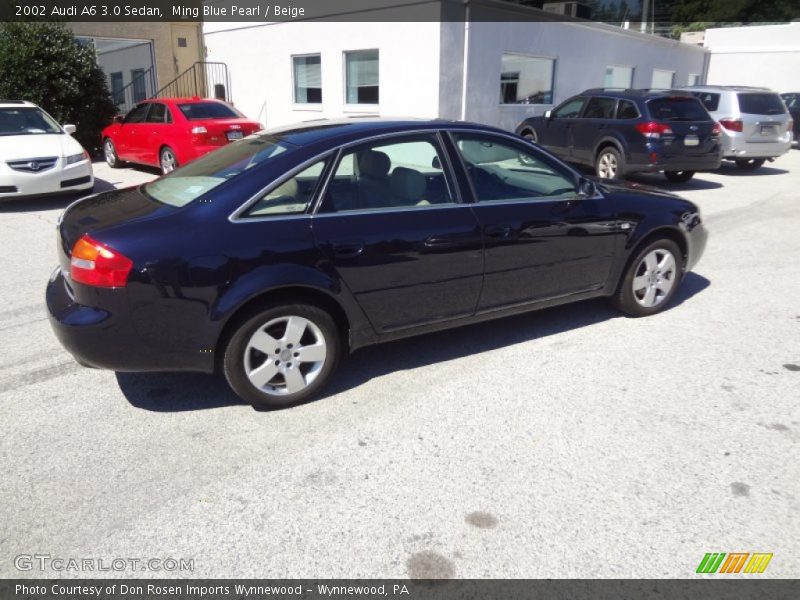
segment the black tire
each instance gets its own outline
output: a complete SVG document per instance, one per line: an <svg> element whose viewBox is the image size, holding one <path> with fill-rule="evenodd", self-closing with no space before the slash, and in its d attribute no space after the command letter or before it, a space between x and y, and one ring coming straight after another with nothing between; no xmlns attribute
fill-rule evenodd
<svg viewBox="0 0 800 600"><path fill-rule="evenodd" d="M224 350L223 365L224 374L229 384L236 394L257 408L264 409L276 409L290 407L307 401L313 398L327 382L336 369L342 353L342 336L334 320L328 312L316 306L308 304L292 304L290 305L274 305L261 308L242 318L238 327L232 335ZM269 381L276 385L266 384L261 390L251 381L246 372L246 353L250 356L259 354L258 350L247 349L251 338L259 329L263 330L269 323L291 317L300 317L314 324L323 336L326 349L326 355L312 381L301 390L295 393L290 393L281 390L281 381L288 382L279 371ZM255 366L257 368L273 360L280 362L279 358L284 358L283 372L288 368L298 368L305 381L309 373L303 373L300 368L301 362L291 363L293 359L276 352L274 357L266 356L264 361ZM284 345L280 339L279 349L285 351ZM274 393L269 392L266 388L274 388ZM311 336L314 332L305 331ZM275 327L281 327L279 322Z"/></svg>
<svg viewBox="0 0 800 600"><path fill-rule="evenodd" d="M625 165L623 156L614 146L607 146L598 151L595 161L595 172L598 177L603 178L620 178L624 176L625 172ZM611 173L612 167L614 172Z"/></svg>
<svg viewBox="0 0 800 600"><path fill-rule="evenodd" d="M163 174L167 174L180 166L176 155L173 149L168 146L164 146L159 153L159 163L162 173Z"/></svg>
<svg viewBox="0 0 800 600"><path fill-rule="evenodd" d="M105 138L103 141L103 151L105 160L109 167L114 169L123 167L125 163L119 159L113 141L109 138Z"/></svg>
<svg viewBox="0 0 800 600"><path fill-rule="evenodd" d="M683 183L687 182L692 179L695 173L694 171L664 171L664 175L668 181L675 183Z"/></svg>
<svg viewBox="0 0 800 600"><path fill-rule="evenodd" d="M683 256L677 244L672 240L665 238L650 243L637 252L626 268L616 292L609 299L613 306L626 315L632 317L639 317L652 315L664 310L676 293L680 285L683 275ZM674 272L671 277L674 281L669 291L653 306L644 306L635 293L633 281L639 272L644 258L654 251L670 252L674 259Z"/></svg>
<svg viewBox="0 0 800 600"><path fill-rule="evenodd" d="M765 159L736 159L735 163L737 167L742 170L754 170L761 167L765 163Z"/></svg>

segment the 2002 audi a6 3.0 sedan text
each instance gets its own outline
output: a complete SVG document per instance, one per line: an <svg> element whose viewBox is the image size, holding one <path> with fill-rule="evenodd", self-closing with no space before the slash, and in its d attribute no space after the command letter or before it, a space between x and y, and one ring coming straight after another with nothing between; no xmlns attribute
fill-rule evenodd
<svg viewBox="0 0 800 600"><path fill-rule="evenodd" d="M659 312L671 301L684 275L701 256L707 238L696 206L675 195L622 182L589 180L534 144L497 129L461 122L358 120L319 121L253 134L146 185L92 195L66 208L58 226L60 262L47 287L47 305L55 334L81 364L121 371L222 371L237 394L259 407L281 407L307 400L322 388L345 353L370 344L592 297L607 296L625 315L642 316Z"/></svg>

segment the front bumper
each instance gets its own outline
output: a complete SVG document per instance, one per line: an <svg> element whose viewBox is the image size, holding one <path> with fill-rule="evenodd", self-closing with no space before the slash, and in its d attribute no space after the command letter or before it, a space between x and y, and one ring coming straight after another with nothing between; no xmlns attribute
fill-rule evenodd
<svg viewBox="0 0 800 600"><path fill-rule="evenodd" d="M688 248L687 261L685 272L692 270L697 264L703 255L708 239L708 233L702 222L700 215L697 213L693 215L689 215L684 223Z"/></svg>
<svg viewBox="0 0 800 600"><path fill-rule="evenodd" d="M50 324L57 338L67 351L82 365L98 368L126 372L157 371L199 371L208 372L213 370L210 356L186 352L166 352L150 344L145 344L137 332L130 314L128 297L125 289L85 288L76 291L60 267L52 273L46 289L46 302ZM91 297L104 308L82 304L76 300L76 292L81 296Z"/></svg>
<svg viewBox="0 0 800 600"><path fill-rule="evenodd" d="M4 162L0 162L0 199L10 199L92 190L94 186L94 179L91 161L87 159L67 166L63 165L64 159L60 157L53 167L39 172L28 172L14 170Z"/></svg>

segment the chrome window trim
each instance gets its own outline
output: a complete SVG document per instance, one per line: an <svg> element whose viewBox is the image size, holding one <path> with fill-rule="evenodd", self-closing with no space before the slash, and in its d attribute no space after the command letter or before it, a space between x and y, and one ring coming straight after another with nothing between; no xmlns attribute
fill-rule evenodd
<svg viewBox="0 0 800 600"><path fill-rule="evenodd" d="M391 213L427 211L433 209L443 209L464 208L470 205L459 203L448 203L446 204L432 204L420 206L392 207L380 208L364 210L354 210L342 212L333 212L319 213L311 216L315 219L330 217L340 217L364 215L373 215Z"/></svg>

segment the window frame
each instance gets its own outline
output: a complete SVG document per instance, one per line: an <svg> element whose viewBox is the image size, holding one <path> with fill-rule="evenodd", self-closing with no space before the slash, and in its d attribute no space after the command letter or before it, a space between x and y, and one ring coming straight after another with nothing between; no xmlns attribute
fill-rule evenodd
<svg viewBox="0 0 800 600"><path fill-rule="evenodd" d="M528 144L518 137L496 132L489 132L459 128L453 128L446 131L450 145L450 151L455 154L454 160L456 160L459 166L460 174L466 182L470 196L468 204L489 206L500 205L545 203L546 202L572 202L581 197L578 191L582 176L566 164L536 147ZM536 198L497 200L480 202L462 154L459 149L455 138L457 134L479 137L497 138L507 140L508 144L521 152L533 155L537 160L548 165L564 177L572 180L575 188L575 198L568 198L549 196L544 196ZM597 192L595 198L603 198L596 185Z"/></svg>
<svg viewBox="0 0 800 600"><path fill-rule="evenodd" d="M292 106L294 110L322 111L325 97L322 82L322 52L310 53L290 54L290 64L292 83L291 89L292 101ZM295 66L295 58L319 57L320 61L319 65L320 71L320 90L321 102L299 102L296 95L297 90Z"/></svg>
<svg viewBox="0 0 800 600"><path fill-rule="evenodd" d="M630 69L630 80L629 85L625 88L618 88L621 89L632 89L636 71L636 66L634 65L610 64L605 67L606 72L609 68L614 69L618 68L625 69ZM604 80L603 84L604 89L610 89L608 86L605 86L605 77L606 73L604 71ZM617 88L610 88L615 89Z"/></svg>
<svg viewBox="0 0 800 600"><path fill-rule="evenodd" d="M146 123L149 116L150 108L152 103L146 100L145 101L135 104L125 116L122 125L138 125ZM132 114L139 106L144 106L145 110L143 118L141 121L136 121L134 122L128 121L128 116Z"/></svg>
<svg viewBox="0 0 800 600"><path fill-rule="evenodd" d="M381 57L379 48L376 47L372 48L362 48L342 51L343 109L344 112L371 112L369 113L379 112L380 108L381 92L381 71L380 67ZM366 52L376 52L378 56L378 103L352 103L348 102L348 56Z"/></svg>
<svg viewBox="0 0 800 600"><path fill-rule="evenodd" d="M657 68L653 68L651 74L651 83L649 89L656 90L668 90L675 87L676 70ZM654 87L653 80L657 72L660 73L671 73L671 81L669 85L665 87Z"/></svg>
<svg viewBox="0 0 800 600"><path fill-rule="evenodd" d="M499 58L500 66L499 70L500 96L499 107L506 107L535 106L549 106L553 104L551 99L555 98L555 91L557 60L557 56L539 55L533 55L522 52L506 51L502 51ZM502 66L503 55L508 55L532 59L545 60L550 61L551 65L550 90L549 90L551 102L533 103L522 103L518 102L512 103L507 103L502 101L502 77L503 73Z"/></svg>
<svg viewBox="0 0 800 600"><path fill-rule="evenodd" d="M442 130L434 129L422 129L424 130L405 131L379 135L351 142L337 148L337 154L332 162L323 187L318 192L313 213L314 217L377 214L449 208L465 205L452 163L449 150L443 139ZM389 145L393 142L386 140L400 139L403 144L402 140L417 141L424 136L434 138L438 146L434 145L437 153L444 162L441 167L448 193L453 201L448 203L407 206L379 207L375 209L339 211L326 210L324 206L329 186L345 155L353 153L352 149L362 146L369 146L378 143L382 145Z"/></svg>

